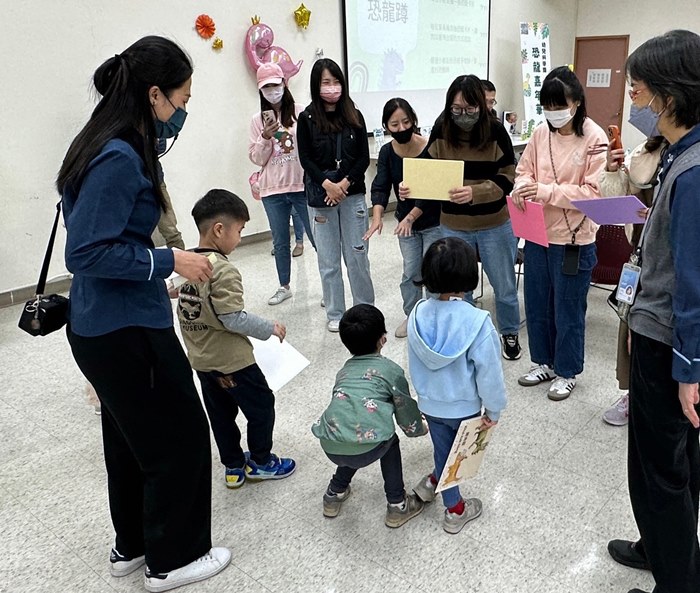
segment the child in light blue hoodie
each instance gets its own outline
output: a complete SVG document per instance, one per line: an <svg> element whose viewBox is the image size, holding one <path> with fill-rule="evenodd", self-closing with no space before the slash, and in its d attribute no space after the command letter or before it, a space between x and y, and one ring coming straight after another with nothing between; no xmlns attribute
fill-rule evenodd
<svg viewBox="0 0 700 593"><path fill-rule="evenodd" d="M505 387L501 364L501 348L498 334L488 313L463 300L464 294L476 288L478 281L478 269L476 255L472 247L459 238L449 237L434 242L425 254L421 268L422 284L429 292L439 294L439 298L419 301L411 313L408 322L409 371L417 396L419 408L427 420L434 447L434 470L413 489L425 503L433 500L438 479L442 472L462 420L481 416L484 407L483 425L488 428L494 426L506 404ZM482 510L482 502L477 498L463 499L457 486L441 492L446 509L442 527L447 533L457 534L466 523L478 517Z"/></svg>

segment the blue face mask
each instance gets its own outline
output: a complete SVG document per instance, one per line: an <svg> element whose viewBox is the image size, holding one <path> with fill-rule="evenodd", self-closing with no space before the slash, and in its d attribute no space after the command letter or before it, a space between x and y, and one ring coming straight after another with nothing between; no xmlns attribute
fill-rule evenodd
<svg viewBox="0 0 700 593"><path fill-rule="evenodd" d="M183 109L178 107L170 118L165 123L156 117L155 122L155 134L156 138L172 138L178 135L181 131L184 125L188 113ZM168 100L174 108L172 104L168 98Z"/></svg>
<svg viewBox="0 0 700 593"><path fill-rule="evenodd" d="M653 112L649 105L640 109L632 104L630 111L629 123L640 131L648 138L660 135L657 125L658 124L659 114Z"/></svg>

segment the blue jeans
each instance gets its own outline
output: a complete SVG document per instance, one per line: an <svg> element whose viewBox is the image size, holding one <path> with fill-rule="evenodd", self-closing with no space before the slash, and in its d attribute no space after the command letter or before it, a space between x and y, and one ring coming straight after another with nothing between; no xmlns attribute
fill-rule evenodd
<svg viewBox="0 0 700 593"><path fill-rule="evenodd" d="M501 225L490 229L471 231L455 230L442 225L443 235L461 238L477 250L484 270L494 291L496 307L496 318L498 330L501 335L518 334L520 323L519 307L515 271L515 265L517 254L517 239L513 233L510 220ZM466 300L473 303L471 291L465 295Z"/></svg>
<svg viewBox="0 0 700 593"><path fill-rule="evenodd" d="M374 304L374 290L370 274L370 265L368 255L368 242L362 239L368 227L368 215L364 194L348 195L337 207L309 208L314 221L313 230L317 245L319 271L321 278L326 311L329 320L339 320L345 311L345 299L341 265L341 254L346 266L354 304Z"/></svg>
<svg viewBox="0 0 700 593"><path fill-rule="evenodd" d="M430 436L433 443L434 451L434 461L435 465L433 475L439 480L443 471L455 438L460 425L463 420L479 416L481 414L477 414L464 418L453 419L439 418L425 415L429 428ZM450 508L459 503L462 497L458 486L446 489L441 492L443 503L446 508Z"/></svg>
<svg viewBox="0 0 700 593"><path fill-rule="evenodd" d="M435 226L430 228L413 232L412 236L406 237L399 236L399 245L403 260L403 273L400 285L400 289L403 301L403 312L408 316L422 295L422 288L415 286L414 280L421 280L421 271L422 259L430 245L443 236L440 226Z"/></svg>
<svg viewBox="0 0 700 593"><path fill-rule="evenodd" d="M295 211L306 231L313 246L315 244L310 222L308 217L307 200L304 192L292 192L272 195L262 198L262 203L265 209L270 226L275 254L275 260L280 286L289 286L291 270L291 258L289 228L289 216ZM295 227L295 236L297 236L297 242L303 241L303 230L300 241Z"/></svg>
<svg viewBox="0 0 700 593"><path fill-rule="evenodd" d="M553 368L558 376L571 379L583 371L584 357L585 319L587 305L587 296L592 273L597 261L595 244L580 246L578 275L564 275L562 271L565 245L551 245L547 248L527 241L524 250L525 272L524 279L525 308L531 359L534 364L545 364Z"/></svg>
<svg viewBox="0 0 700 593"><path fill-rule="evenodd" d="M294 233L295 239L295 243L299 244L303 243L305 225L301 214L297 211L296 207L292 207L291 215L292 219ZM308 220L308 211L305 206L301 211L305 214Z"/></svg>

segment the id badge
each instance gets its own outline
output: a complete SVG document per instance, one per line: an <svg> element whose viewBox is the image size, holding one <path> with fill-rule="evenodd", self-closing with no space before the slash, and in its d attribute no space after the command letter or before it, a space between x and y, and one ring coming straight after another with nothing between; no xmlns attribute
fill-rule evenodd
<svg viewBox="0 0 700 593"><path fill-rule="evenodd" d="M562 265L562 273L565 275L569 275L574 276L578 274L579 268L580 246L575 244L566 244L565 247Z"/></svg>
<svg viewBox="0 0 700 593"><path fill-rule="evenodd" d="M641 269L640 267L626 262L623 267L618 285L616 296L618 302L632 305L634 301L639 281Z"/></svg>

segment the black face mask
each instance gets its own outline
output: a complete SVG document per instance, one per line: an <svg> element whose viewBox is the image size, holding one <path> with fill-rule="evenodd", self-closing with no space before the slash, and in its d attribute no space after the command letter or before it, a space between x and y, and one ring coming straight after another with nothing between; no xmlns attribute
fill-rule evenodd
<svg viewBox="0 0 700 593"><path fill-rule="evenodd" d="M392 137L400 144L404 144L408 143L411 139L414 133L414 128L412 127L403 131L395 132L391 133Z"/></svg>

